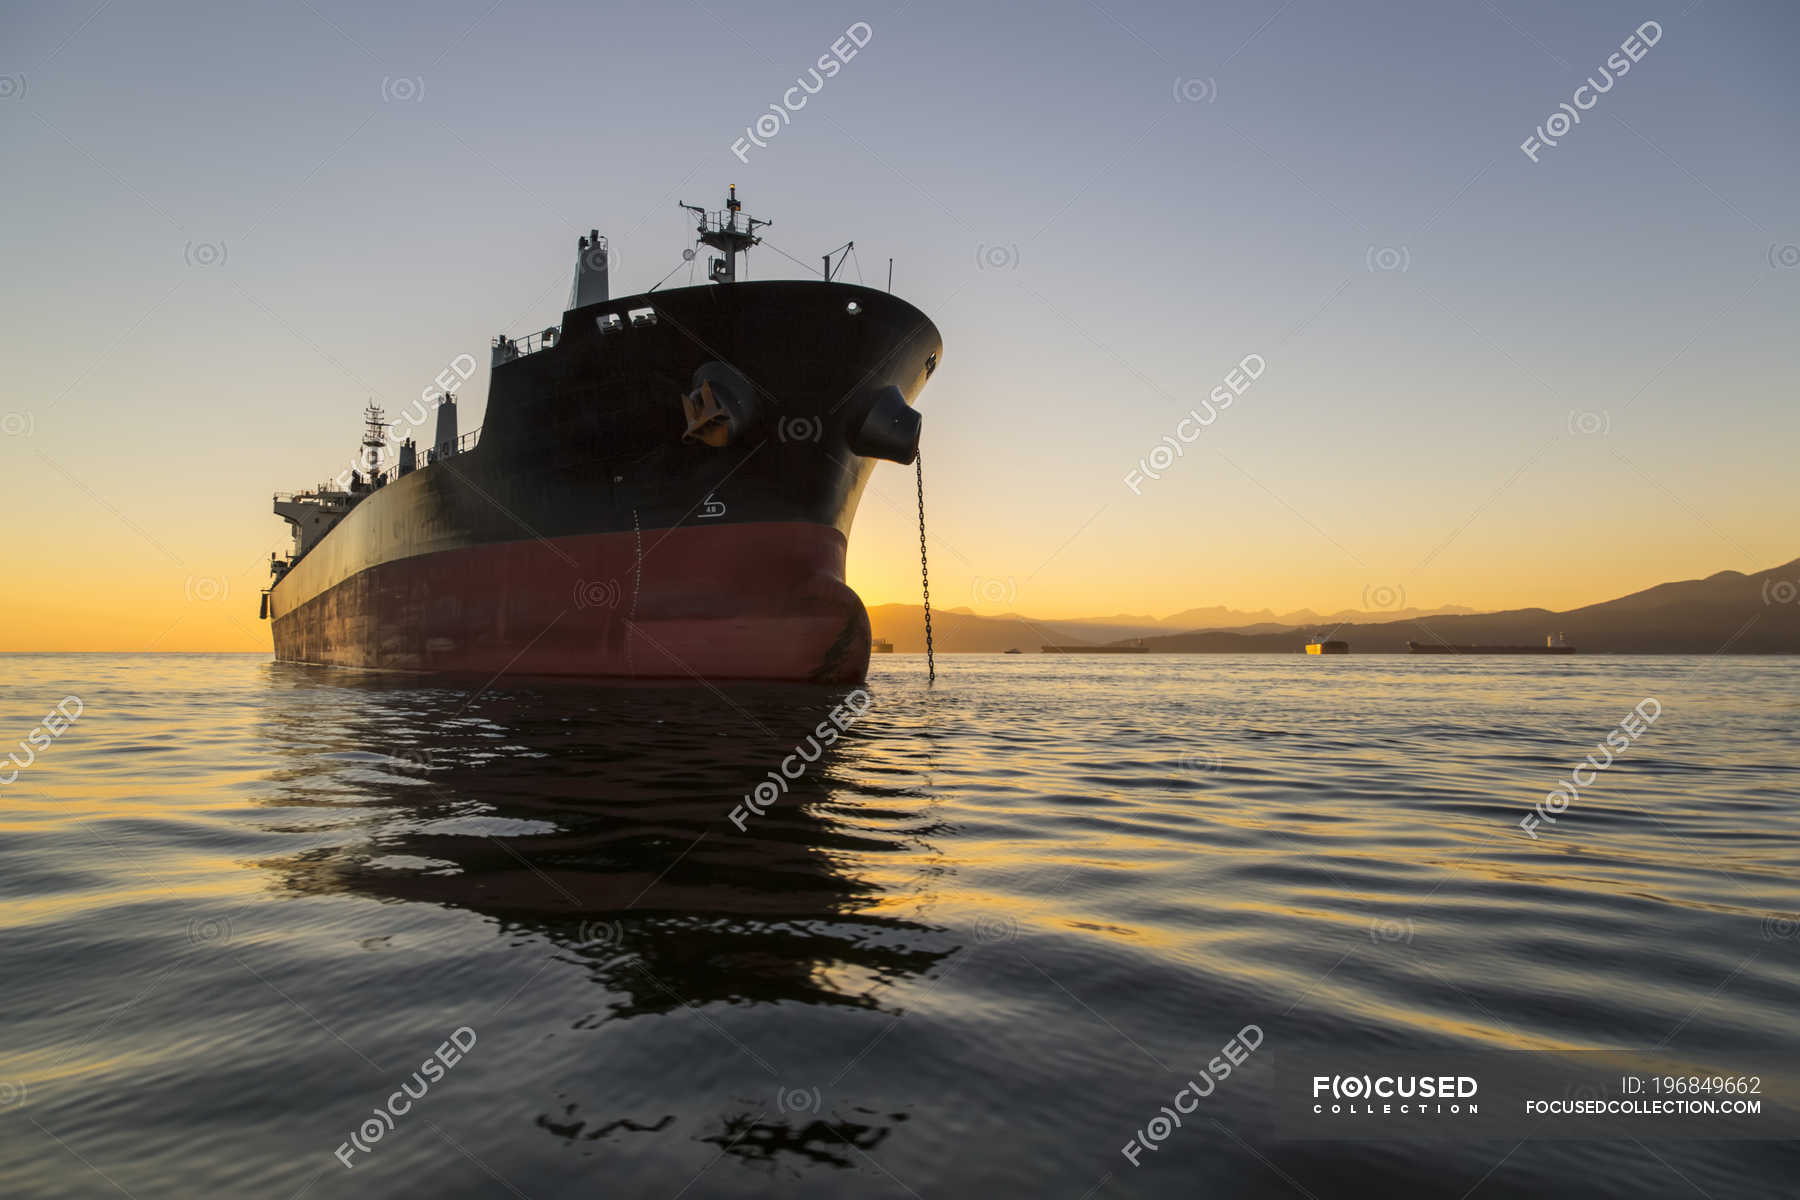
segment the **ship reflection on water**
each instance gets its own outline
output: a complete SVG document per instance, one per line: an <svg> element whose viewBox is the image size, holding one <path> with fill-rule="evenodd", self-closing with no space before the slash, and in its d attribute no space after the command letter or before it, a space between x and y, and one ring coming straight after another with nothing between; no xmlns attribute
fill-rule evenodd
<svg viewBox="0 0 1800 1200"><path fill-rule="evenodd" d="M853 733L824 748L777 801L736 828L727 815L798 746L812 755L814 730L852 697L852 689L765 685L702 698L692 689L510 685L471 702L467 690L422 689L411 681L277 665L277 680L318 700L275 706L265 738L287 753L275 807L343 808L352 836L327 847L263 861L283 894L340 895L464 910L493 920L502 939L536 936L552 944L560 961L579 965L606 997L599 1012L573 1023L576 1029L716 1005L810 1005L881 1012L890 984L929 973L957 951L946 929L882 913L889 887L852 867L859 859L920 846L913 801L900 786L888 789L897 806L883 813L863 777L852 823L834 803L846 757L859 752ZM746 1161L792 1154L817 1164L850 1167L853 1153L877 1146L907 1114L856 1107L820 1112L818 1098L796 1093L792 1113L721 1112L701 1140ZM675 1116L594 1119L563 1095L535 1120L538 1127L571 1143L665 1130ZM355 720L326 719L320 708L350 704ZM921 936L948 949L918 949Z"/></svg>
<svg viewBox="0 0 1800 1200"><path fill-rule="evenodd" d="M929 684L921 655L893 654L871 664L868 711L740 829L731 814L851 696L844 688L577 687L480 678L460 686L222 656L22 656L11 664L20 696L82 696L82 719L21 777L0 849L9 1043L0 1078L27 1106L0 1114L0 1175L20 1196L94 1196L98 1169L138 1197L587 1195L663 1196L1141 1196L1560 1195L1576 1180L1614 1195L1670 1195L1675 1173L1712 1197L1774 1194L1800 1170L1794 1143L1572 1139L1286 1142L1274 1118L1280 1062L1319 1046L1443 1058L1510 1052L1661 1054L1691 1066L1752 1061L1774 1097L1792 1096L1795 886L1793 785L1791 669L1777 661L1585 656L1481 664L1354 653L1324 675L1300 655L948 655ZM1517 833L1519 815L1617 702L1651 695L1671 716L1538 842ZM1137 1167L1120 1150L1247 1024L1268 1041ZM435 1047L466 1027L469 1052L370 1153L337 1156Z"/></svg>

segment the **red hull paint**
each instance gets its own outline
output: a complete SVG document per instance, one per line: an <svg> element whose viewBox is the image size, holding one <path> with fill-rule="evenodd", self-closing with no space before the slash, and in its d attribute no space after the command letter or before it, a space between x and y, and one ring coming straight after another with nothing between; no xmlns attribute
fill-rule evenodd
<svg viewBox="0 0 1800 1200"><path fill-rule="evenodd" d="M796 522L665 529L492 543L390 561L360 572L290 610L271 613L278 660L366 668L435 672L656 679L858 682L866 675L871 643L868 613L844 580L846 538L834 527Z"/></svg>

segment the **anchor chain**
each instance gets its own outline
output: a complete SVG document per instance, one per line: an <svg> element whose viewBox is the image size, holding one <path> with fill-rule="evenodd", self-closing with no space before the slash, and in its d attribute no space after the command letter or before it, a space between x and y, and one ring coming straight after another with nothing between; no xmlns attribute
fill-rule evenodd
<svg viewBox="0 0 1800 1200"><path fill-rule="evenodd" d="M928 682L935 681L935 670L927 556L922 457L922 453L915 456L917 488L923 608L928 668Z"/></svg>

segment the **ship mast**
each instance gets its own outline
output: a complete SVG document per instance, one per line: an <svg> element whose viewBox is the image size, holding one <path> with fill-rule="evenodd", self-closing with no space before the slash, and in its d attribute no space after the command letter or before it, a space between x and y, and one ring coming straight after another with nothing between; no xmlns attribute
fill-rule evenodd
<svg viewBox="0 0 1800 1200"><path fill-rule="evenodd" d="M740 225L741 202L735 197L735 185L730 185L725 209L710 213L702 207L679 203L681 207L696 214L698 218L696 229L699 242L723 252L725 257L711 259L708 277L715 283L733 283L737 278L737 257L762 240L754 231L773 222L744 216Z"/></svg>
<svg viewBox="0 0 1800 1200"><path fill-rule="evenodd" d="M386 440L386 432L390 424L384 420L384 411L371 400L365 409L365 431L362 441L364 465L367 477L372 483L380 471L382 455Z"/></svg>

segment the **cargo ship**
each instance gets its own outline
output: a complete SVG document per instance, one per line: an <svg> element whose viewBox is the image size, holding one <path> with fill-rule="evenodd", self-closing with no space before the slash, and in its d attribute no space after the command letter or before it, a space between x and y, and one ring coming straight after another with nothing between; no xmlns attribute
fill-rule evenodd
<svg viewBox="0 0 1800 1200"><path fill-rule="evenodd" d="M1486 645L1407 642L1408 651L1419 654L1535 655L1564 655L1576 653L1576 648L1566 643L1561 634L1548 636L1544 646L1524 645Z"/></svg>
<svg viewBox="0 0 1800 1200"><path fill-rule="evenodd" d="M1317 641L1310 642L1305 645L1304 652L1309 655L1346 654L1350 651L1348 641L1322 639Z"/></svg>
<svg viewBox="0 0 1800 1200"><path fill-rule="evenodd" d="M1105 654L1128 653L1149 653L1148 647L1143 644L1143 639L1139 638L1125 643L1097 645L1088 644L1072 645L1056 645L1046 644L1041 646L1041 652L1048 654Z"/></svg>
<svg viewBox="0 0 1800 1200"><path fill-rule="evenodd" d="M291 525L292 552L271 557L273 582L261 598L278 661L385 670L640 679L856 682L865 676L872 645L867 610L844 580L847 541L860 497L878 460L914 464L922 422L913 405L940 361L941 335L928 316L891 293L835 280L828 254L818 280L751 281L739 275L766 222L748 217L732 188L721 210L681 205L696 217L696 244L714 249L704 284L611 298L607 241L596 229L578 240L574 282L560 323L525 336L493 339L485 420L480 429L459 434L454 396L441 396L429 445L408 436L386 466L387 423L372 405L356 469L312 491L276 494L273 509Z"/></svg>

